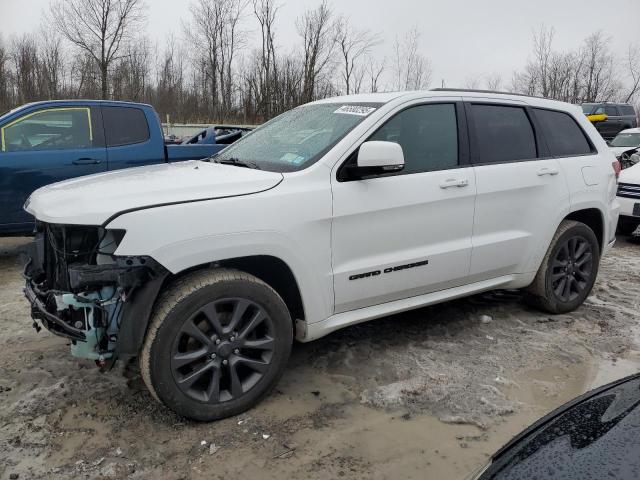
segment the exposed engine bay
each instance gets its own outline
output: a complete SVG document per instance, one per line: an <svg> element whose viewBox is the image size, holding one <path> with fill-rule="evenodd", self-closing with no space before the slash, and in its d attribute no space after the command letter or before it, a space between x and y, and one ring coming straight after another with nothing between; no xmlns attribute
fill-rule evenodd
<svg viewBox="0 0 640 480"><path fill-rule="evenodd" d="M110 230L94 226L59 225L38 223L37 234L24 273L26 278L25 295L30 302L34 328L39 331L41 325L53 333L71 340L71 352L75 357L95 360L99 366L104 367L113 363L118 356L121 329L125 311L132 309L137 291L154 279L158 285L168 272L150 257L117 257L114 253L125 234L124 230ZM149 312L150 305L142 310ZM144 296L138 300L144 301Z"/></svg>

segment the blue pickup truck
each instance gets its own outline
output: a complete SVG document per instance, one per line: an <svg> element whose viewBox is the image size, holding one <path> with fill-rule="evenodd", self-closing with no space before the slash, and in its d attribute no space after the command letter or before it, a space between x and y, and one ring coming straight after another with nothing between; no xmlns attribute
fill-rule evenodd
<svg viewBox="0 0 640 480"><path fill-rule="evenodd" d="M126 102L86 100L48 101L28 104L0 116L0 236L28 234L34 230L34 219L23 210L23 204L31 193L41 186L67 179L90 174L144 165L207 158L228 145L212 143L193 143L177 145L165 145L158 115L150 105Z"/></svg>

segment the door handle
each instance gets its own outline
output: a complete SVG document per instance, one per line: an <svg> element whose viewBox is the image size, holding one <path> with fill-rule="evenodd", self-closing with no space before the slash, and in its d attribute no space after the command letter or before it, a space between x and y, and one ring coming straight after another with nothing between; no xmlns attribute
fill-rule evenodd
<svg viewBox="0 0 640 480"><path fill-rule="evenodd" d="M552 168L544 167L540 169L539 169L537 173L538 176L542 176L547 175L553 176L558 175L559 171L557 168Z"/></svg>
<svg viewBox="0 0 640 480"><path fill-rule="evenodd" d="M450 178L443 181L439 184L440 188L445 189L453 187L465 187L469 185L469 181L466 179L462 179Z"/></svg>
<svg viewBox="0 0 640 480"><path fill-rule="evenodd" d="M80 158L71 162L75 165L83 165L100 164L102 160L90 158Z"/></svg>

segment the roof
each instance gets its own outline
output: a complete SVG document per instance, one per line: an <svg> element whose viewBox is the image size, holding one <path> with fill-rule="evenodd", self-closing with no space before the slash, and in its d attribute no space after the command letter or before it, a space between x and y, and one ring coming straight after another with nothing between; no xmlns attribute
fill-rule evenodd
<svg viewBox="0 0 640 480"><path fill-rule="evenodd" d="M564 102L538 97L507 92L484 90L454 89L444 89L438 88L429 90L415 91L393 92L358 94L328 98L314 102L314 104L333 103L376 103L385 104L395 100L409 100L425 98L450 97L479 98L494 98L497 100L504 100L523 103L533 106L554 108L567 111L570 110L580 109L581 107Z"/></svg>
<svg viewBox="0 0 640 480"><path fill-rule="evenodd" d="M640 133L640 128L629 128L631 129L627 129L623 130L617 134L630 133Z"/></svg>

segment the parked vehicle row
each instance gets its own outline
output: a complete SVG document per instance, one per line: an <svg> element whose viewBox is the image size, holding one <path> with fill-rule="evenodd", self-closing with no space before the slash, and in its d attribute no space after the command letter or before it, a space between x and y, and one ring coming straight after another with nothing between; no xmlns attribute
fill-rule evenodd
<svg viewBox="0 0 640 480"><path fill-rule="evenodd" d="M34 230L34 219L22 208L29 195L39 187L63 180L86 175L145 165L205 158L215 154L234 140L228 133L217 143L215 137L204 142L193 141L180 145L166 145L157 113L148 105L125 102L76 100L72 101L52 101L31 103L0 116L0 235L32 234Z"/></svg>
<svg viewBox="0 0 640 480"><path fill-rule="evenodd" d="M638 120L637 113L632 105L623 103L601 102L603 103L583 103L582 108L585 115L587 115L594 124L599 133L606 139L612 139L623 130L638 127Z"/></svg>
<svg viewBox="0 0 640 480"><path fill-rule="evenodd" d="M285 368L294 337L301 341L314 340L340 328L395 313L496 288L524 288L529 302L551 313L569 312L581 305L595 282L600 258L614 242L619 206L615 193L619 162L579 107L538 98L470 91L440 90L423 92L358 95L329 99L302 106L277 117L208 160L171 163L90 176L41 188L31 195L24 208L37 218L38 232L27 273L26 292L35 322L72 341L72 354L108 365L118 359L139 358L144 380L153 396L180 414L200 421L235 415L253 406L274 386Z"/></svg>

